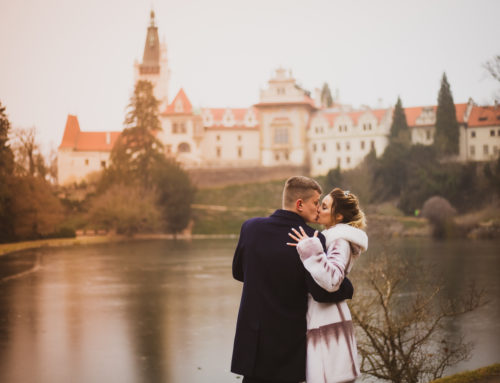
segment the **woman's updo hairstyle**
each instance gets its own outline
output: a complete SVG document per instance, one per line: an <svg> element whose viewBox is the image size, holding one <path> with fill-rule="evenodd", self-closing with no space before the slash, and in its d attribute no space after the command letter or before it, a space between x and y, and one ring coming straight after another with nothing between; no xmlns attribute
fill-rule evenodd
<svg viewBox="0 0 500 383"><path fill-rule="evenodd" d="M332 217L336 214L340 213L343 217L341 222L360 229L366 229L366 220L365 215L359 206L359 202L357 197L349 191L344 191L339 188L334 188L329 194L332 198L332 202L331 213Z"/></svg>

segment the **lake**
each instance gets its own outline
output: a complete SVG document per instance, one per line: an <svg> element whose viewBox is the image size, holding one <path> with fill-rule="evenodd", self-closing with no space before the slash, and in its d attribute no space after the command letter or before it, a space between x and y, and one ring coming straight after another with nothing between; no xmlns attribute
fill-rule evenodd
<svg viewBox="0 0 500 383"><path fill-rule="evenodd" d="M235 238L185 241L161 240L138 241L67 248L49 248L29 250L0 257L0 382L18 383L171 382L241 382L241 378L229 372L233 338L242 284L231 278L231 261L236 242ZM489 304L453 323L449 331L460 333L475 344L471 359L456 366L449 373L480 367L500 361L500 241L476 241L464 240L438 242L428 239L403 239L380 242L373 241L364 258L388 248L409 259L421 259L445 276L446 287L450 294L462 291L468 282L474 280L487 289ZM356 267L362 267L364 259L360 259Z"/></svg>

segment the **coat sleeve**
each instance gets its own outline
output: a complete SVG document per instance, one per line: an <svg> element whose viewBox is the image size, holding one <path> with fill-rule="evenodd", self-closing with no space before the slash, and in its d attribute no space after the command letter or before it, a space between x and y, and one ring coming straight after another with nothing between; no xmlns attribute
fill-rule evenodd
<svg viewBox="0 0 500 383"><path fill-rule="evenodd" d="M349 263L351 255L350 247L348 241L341 239L334 241L329 247L326 253L323 251L323 247L319 239L315 237L311 237L299 242L297 249L304 266L318 285L329 292L334 292L340 289L341 284L345 277L345 272L346 268Z"/></svg>
<svg viewBox="0 0 500 383"><path fill-rule="evenodd" d="M232 266L232 272L233 278L239 281L244 282L244 269L243 265L244 255L244 249L245 227L245 223L243 223L241 229L238 243L234 254Z"/></svg>

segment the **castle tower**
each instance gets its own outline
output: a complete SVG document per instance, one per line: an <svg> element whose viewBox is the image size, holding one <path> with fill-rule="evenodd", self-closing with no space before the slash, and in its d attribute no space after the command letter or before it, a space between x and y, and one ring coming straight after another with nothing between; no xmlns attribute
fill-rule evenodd
<svg viewBox="0 0 500 383"><path fill-rule="evenodd" d="M150 12L150 24L148 28L144 49L143 58L140 64L136 59L134 66L135 77L134 78L134 84L141 80L145 80L149 81L153 84L155 97L159 100L159 111L164 110L168 104L168 91L169 73L166 42L160 42L158 35L158 28L156 25L154 10Z"/></svg>
<svg viewBox="0 0 500 383"><path fill-rule="evenodd" d="M259 116L261 165L266 166L290 165L299 166L307 165L308 161L306 144L307 140L306 134L311 114L317 109L308 92L298 86L291 73L282 68L277 68L274 77L269 80L267 89L261 90L260 101L256 106Z"/></svg>

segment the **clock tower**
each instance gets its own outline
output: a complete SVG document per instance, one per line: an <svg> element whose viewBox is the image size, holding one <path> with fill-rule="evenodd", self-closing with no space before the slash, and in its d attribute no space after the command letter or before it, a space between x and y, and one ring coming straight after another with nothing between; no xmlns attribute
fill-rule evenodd
<svg viewBox="0 0 500 383"><path fill-rule="evenodd" d="M168 67L167 50L165 41L160 42L158 35L158 28L156 24L154 11L150 12L150 24L148 28L144 49L143 58L140 64L136 59L134 66L134 70L135 74L134 83L141 80L146 80L151 82L154 87L154 94L159 102L159 111L164 110L168 104L168 86L170 71Z"/></svg>

